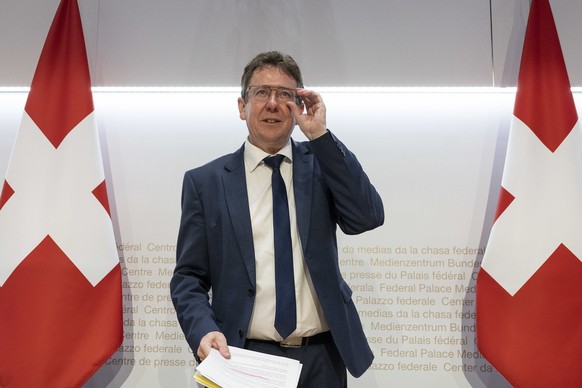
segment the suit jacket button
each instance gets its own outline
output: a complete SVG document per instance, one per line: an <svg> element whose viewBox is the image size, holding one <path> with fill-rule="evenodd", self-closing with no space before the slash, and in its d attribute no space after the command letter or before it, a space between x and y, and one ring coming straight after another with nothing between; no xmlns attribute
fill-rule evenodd
<svg viewBox="0 0 582 388"><path fill-rule="evenodd" d="M248 295L249 297L253 297L254 295L255 294L253 289L248 289Z"/></svg>
<svg viewBox="0 0 582 388"><path fill-rule="evenodd" d="M243 338L243 331L241 330L239 330L239 337L242 338Z"/></svg>

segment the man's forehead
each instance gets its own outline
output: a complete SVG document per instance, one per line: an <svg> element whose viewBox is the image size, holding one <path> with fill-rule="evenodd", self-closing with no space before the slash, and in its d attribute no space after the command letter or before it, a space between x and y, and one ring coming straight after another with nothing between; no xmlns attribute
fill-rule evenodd
<svg viewBox="0 0 582 388"><path fill-rule="evenodd" d="M266 66L256 69L253 73L250 79L250 83L255 84L261 84L277 86L297 87L297 81L291 76L281 69L275 66L271 65L266 65ZM271 83L276 81L280 84L273 84ZM286 84L281 84L282 80Z"/></svg>

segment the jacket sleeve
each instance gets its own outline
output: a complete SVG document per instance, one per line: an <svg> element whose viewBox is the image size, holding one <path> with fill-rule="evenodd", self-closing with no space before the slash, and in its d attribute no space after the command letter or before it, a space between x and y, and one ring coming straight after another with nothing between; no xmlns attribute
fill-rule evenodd
<svg viewBox="0 0 582 388"><path fill-rule="evenodd" d="M384 210L381 198L353 153L334 135L328 131L328 133L310 142L310 147L316 158L321 170L323 178L333 197L334 211L337 223L343 232L347 234L358 234L376 228L384 223Z"/></svg>
<svg viewBox="0 0 582 388"><path fill-rule="evenodd" d="M182 197L182 214L180 222L176 252L176 266L170 284L170 290L172 299L180 325L192 350L195 354L202 337L210 331L220 331L215 319L214 313L209 302L209 293L211 285L210 278L210 268L203 207L191 173L187 172L183 180Z"/></svg>

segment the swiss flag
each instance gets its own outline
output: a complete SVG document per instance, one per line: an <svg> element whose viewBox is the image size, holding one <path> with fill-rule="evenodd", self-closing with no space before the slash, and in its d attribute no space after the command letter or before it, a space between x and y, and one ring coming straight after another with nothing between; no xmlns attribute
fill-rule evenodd
<svg viewBox="0 0 582 388"><path fill-rule="evenodd" d="M110 214L98 135L96 128L89 72L81 20L76 0L62 0L49 32L37 66L0 196L0 387L79 387L119 348L123 338L122 325L121 273Z"/></svg>
<svg viewBox="0 0 582 388"><path fill-rule="evenodd" d="M582 387L582 134L554 21L548 0L532 0L518 80L516 98L497 212L477 282L477 334L478 348L484 356L514 387Z"/></svg>

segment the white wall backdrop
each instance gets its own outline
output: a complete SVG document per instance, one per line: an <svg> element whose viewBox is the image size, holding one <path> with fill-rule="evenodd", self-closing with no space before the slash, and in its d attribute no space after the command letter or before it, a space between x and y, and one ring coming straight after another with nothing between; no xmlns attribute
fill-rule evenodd
<svg viewBox="0 0 582 388"><path fill-rule="evenodd" d="M376 357L373 367L360 379L351 381L350 387L507 387L503 380L475 350L474 282L491 225L499 187L514 93L498 89L482 92L471 91L407 92L381 91L376 92L324 91L330 128L356 153L384 199L387 217L385 225L362 236L339 236L343 274L354 290L354 298ZM133 93L98 92L94 95L120 256L124 271L124 345L85 387L193 387L193 358L178 326L169 297L168 284L173 269L182 176L185 171L239 147L246 137L246 125L238 119L235 92ZM0 93L0 174L6 171L11 146L20 122L26 93Z"/></svg>
<svg viewBox="0 0 582 388"><path fill-rule="evenodd" d="M302 65L306 83L330 86L514 86L530 0L359 0L163 0L79 0L94 86L233 86L238 84L242 67L258 52L275 49L288 52ZM28 86L59 0L0 0L0 86ZM578 37L582 35L582 2L575 0L550 0L573 85L582 87L582 49Z"/></svg>
<svg viewBox="0 0 582 388"><path fill-rule="evenodd" d="M342 266L376 357L374 365L361 379L350 381L350 387L507 387L506 383L475 350L474 285L496 205L514 96L512 92L500 88L486 91L409 91L379 90L375 92L322 89L328 108L328 126L356 153L384 199L387 217L385 226L361 236L339 237ZM179 0L80 0L93 86L237 86L243 66L258 52L275 48L292 54L302 67L307 85L336 86L515 86L530 0L365 0L361 1ZM119 253L124 271L124 345L85 387L193 387L193 358L178 328L167 286L174 263L182 175L186 170L240 147L246 135L246 127L238 118L235 92L99 92L94 94ZM29 86L41 50L59 0L0 0L0 173L3 178L26 99L25 92L7 92L4 86ZM550 0L573 87L582 85L582 48L577 39L582 33L582 2L574 0Z"/></svg>

